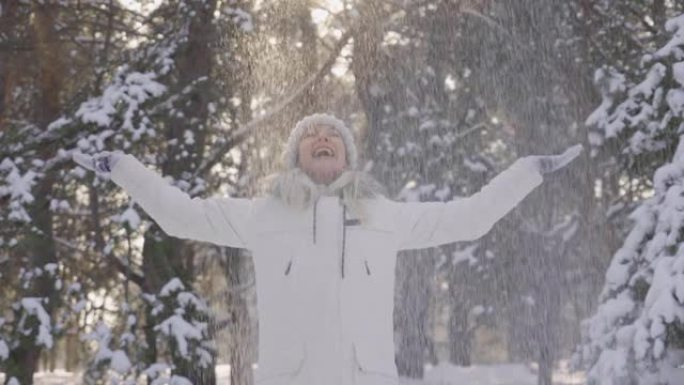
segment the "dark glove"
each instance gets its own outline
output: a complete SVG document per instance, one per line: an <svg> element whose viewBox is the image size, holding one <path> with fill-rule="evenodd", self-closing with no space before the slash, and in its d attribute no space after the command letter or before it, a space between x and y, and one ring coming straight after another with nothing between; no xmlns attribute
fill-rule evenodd
<svg viewBox="0 0 684 385"><path fill-rule="evenodd" d="M122 156L120 153L102 152L92 155L93 156L75 152L72 155L73 160L82 167L88 170L93 171L102 176L108 177L111 171Z"/></svg>

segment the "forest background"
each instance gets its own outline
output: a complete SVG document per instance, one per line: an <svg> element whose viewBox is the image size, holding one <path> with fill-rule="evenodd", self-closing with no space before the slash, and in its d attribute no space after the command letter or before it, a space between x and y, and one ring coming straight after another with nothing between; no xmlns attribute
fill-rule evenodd
<svg viewBox="0 0 684 385"><path fill-rule="evenodd" d="M313 111L334 113L353 127L363 154L363 166L387 186L390 198L401 200L449 200L474 193L518 156L558 153L571 144L582 143L587 152L569 168L552 177L481 240L399 255L395 327L398 370L403 377L422 378L426 366L445 360L461 367L477 363L536 362L540 385L550 385L553 368L568 358L592 375L637 378L682 364L669 356L684 347L683 306L673 285L667 314L651 312L657 258L679 259L682 221L666 215L683 210L670 189L681 185L682 172L677 170L679 136L684 130L684 4L673 0L241 0L152 1L94 0L74 1L0 0L0 368L8 384L31 385L35 371L59 368L83 373L83 383L130 383L144 377L157 383L215 385L215 365L230 363L232 384L250 384L257 354L254 280L250 256L244 251L170 238L112 183L84 171L71 161L71 152L123 151L134 155L192 196L255 196L264 177L277 171L282 144L296 121ZM608 375L602 352L618 350L620 326L642 323L653 330L656 319L662 327L622 353L640 363ZM664 271L682 282L683 265L671 265ZM615 314L614 299L624 299L623 313Z"/></svg>

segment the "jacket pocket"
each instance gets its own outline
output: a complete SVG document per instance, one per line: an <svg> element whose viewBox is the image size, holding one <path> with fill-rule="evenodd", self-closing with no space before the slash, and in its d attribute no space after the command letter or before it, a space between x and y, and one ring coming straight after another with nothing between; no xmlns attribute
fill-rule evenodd
<svg viewBox="0 0 684 385"><path fill-rule="evenodd" d="M283 250L285 257L281 262L281 267L282 275L286 278L291 278L297 275L300 267L302 250L298 249L291 245L291 249Z"/></svg>
<svg viewBox="0 0 684 385"><path fill-rule="evenodd" d="M283 275L287 277L291 275L294 271L296 264L297 261L296 254L291 254L290 256L285 259L285 263L283 269Z"/></svg>
<svg viewBox="0 0 684 385"><path fill-rule="evenodd" d="M285 276L289 275L291 271L293 263L293 259L291 258L290 258L285 268L284 273Z"/></svg>
<svg viewBox="0 0 684 385"><path fill-rule="evenodd" d="M296 270L298 255L301 254L301 240L308 235L297 229L291 230L270 228L272 229L260 229L257 234L260 244L256 246L262 248L256 252L271 256L269 259L273 258L271 268L279 277L287 277L292 275Z"/></svg>
<svg viewBox="0 0 684 385"><path fill-rule="evenodd" d="M359 256L356 258L356 262L357 270L360 275L365 278L372 278L376 271L376 267L372 258L368 256L366 252L361 252Z"/></svg>
<svg viewBox="0 0 684 385"><path fill-rule="evenodd" d="M372 379L373 384L399 385L399 378L396 371L372 361L363 358L363 351L360 358L359 355L360 352L355 343L353 349L354 354L353 354L356 367L357 375L361 379ZM366 384L368 381L361 380L357 382L359 385ZM391 357L384 357L387 359L391 360L393 366L394 356Z"/></svg>
<svg viewBox="0 0 684 385"><path fill-rule="evenodd" d="M261 362L255 371L255 385L286 385L295 383L295 380L302 371L306 361L306 351L303 344L292 348L279 350L271 353L268 358L264 359L263 366Z"/></svg>

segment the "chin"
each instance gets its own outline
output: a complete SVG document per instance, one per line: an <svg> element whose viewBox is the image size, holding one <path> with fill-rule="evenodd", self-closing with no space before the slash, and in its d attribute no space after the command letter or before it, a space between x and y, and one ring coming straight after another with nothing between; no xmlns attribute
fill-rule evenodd
<svg viewBox="0 0 684 385"><path fill-rule="evenodd" d="M342 172L342 170L336 171L327 169L325 170L313 170L307 173L312 180L313 181L318 184L329 184L336 180Z"/></svg>

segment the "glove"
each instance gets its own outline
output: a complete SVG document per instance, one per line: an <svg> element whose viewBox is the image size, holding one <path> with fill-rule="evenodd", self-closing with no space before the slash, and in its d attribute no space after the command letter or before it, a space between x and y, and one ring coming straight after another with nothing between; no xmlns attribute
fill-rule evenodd
<svg viewBox="0 0 684 385"><path fill-rule="evenodd" d="M542 175L554 172L566 166L578 156L583 150L582 144L578 144L566 149L561 155L541 156L531 156L527 157L532 164L541 175Z"/></svg>
<svg viewBox="0 0 684 385"><path fill-rule="evenodd" d="M79 165L88 170L93 171L97 174L108 176L108 175L122 156L120 153L107 152L105 151L92 155L92 156L81 153L75 152L72 155L72 159Z"/></svg>

